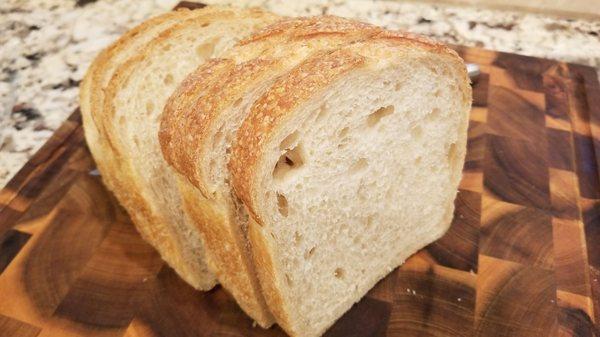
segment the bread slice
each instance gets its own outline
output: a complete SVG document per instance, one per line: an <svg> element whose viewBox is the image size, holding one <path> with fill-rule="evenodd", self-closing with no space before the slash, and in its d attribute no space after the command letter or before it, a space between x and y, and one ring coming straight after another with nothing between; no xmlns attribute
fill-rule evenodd
<svg viewBox="0 0 600 337"><path fill-rule="evenodd" d="M175 237L167 227L160 223L155 223L145 215L151 213L140 192L127 183L132 179L128 175L128 171L122 169L119 165L120 154L113 147L106 136L101 120L104 98L104 91L117 68L130 58L136 56L140 50L163 31L174 25L194 16L206 15L207 10L179 10L154 17L144 22L126 33L114 43L99 54L88 69L80 88L80 105L87 144L101 174L104 183L113 193L131 216L136 227L145 240L155 247L165 261L170 265L192 286L199 289L210 289L216 282L214 274L208 270L203 254L203 250L199 250L185 253L179 250Z"/></svg>
<svg viewBox="0 0 600 337"><path fill-rule="evenodd" d="M280 78L256 101L239 129L229 165L235 190L251 215L249 234L255 264L266 300L278 323L292 336L319 336L356 302L377 282L417 250L440 237L448 229L453 213L453 206L466 150L466 134L471 97L471 91L464 63L453 51L441 45L402 34L385 32L370 40L312 56Z"/></svg>
<svg viewBox="0 0 600 337"><path fill-rule="evenodd" d="M158 141L158 121L168 97L187 74L210 57L217 56L252 31L278 19L275 15L256 9L240 10L228 8L214 9L205 15L190 18L168 29L144 48L139 54L118 68L108 86L106 94L103 120L111 124L107 129L110 141L122 153L120 164L130 175L132 188L138 189L151 210L150 216L154 223L163 223L178 241L176 248L189 258L193 258L195 252L204 251L201 236L196 223L184 211L176 177L168 165L163 160ZM272 318L268 312L248 313L260 322L270 322ZM206 256L207 262L211 265L210 256Z"/></svg>
<svg viewBox="0 0 600 337"><path fill-rule="evenodd" d="M184 81L169 100L162 117L160 140L167 161L199 188L201 194L182 179L180 188L186 207L204 233L207 252L215 267L215 272L221 284L228 289L247 312L255 312L262 308L267 311L247 245L247 228L248 216L243 207L232 194L226 165L229 157L229 150L236 131L255 99L270 86L275 79L313 52L356 41L380 32L380 28L351 20L335 17L285 19L272 25L246 39L223 55L202 65Z"/></svg>

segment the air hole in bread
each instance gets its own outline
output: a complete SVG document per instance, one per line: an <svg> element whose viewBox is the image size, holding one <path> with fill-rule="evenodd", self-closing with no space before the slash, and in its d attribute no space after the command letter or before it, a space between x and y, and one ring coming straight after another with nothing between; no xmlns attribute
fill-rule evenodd
<svg viewBox="0 0 600 337"><path fill-rule="evenodd" d="M326 104L324 104L320 106L319 111L315 120L316 122L320 121L324 118L327 113L327 109L325 105Z"/></svg>
<svg viewBox="0 0 600 337"><path fill-rule="evenodd" d="M304 158L302 144L297 144L294 148L286 150L280 157L275 166L273 172L273 176L274 180L280 182L287 179L291 177L294 172L303 166L304 162Z"/></svg>
<svg viewBox="0 0 600 337"><path fill-rule="evenodd" d="M293 285L292 284L292 280L289 274L286 273L285 276L286 282L288 285L289 286Z"/></svg>
<svg viewBox="0 0 600 337"><path fill-rule="evenodd" d="M148 116L152 115L152 114L154 110L154 103L152 101L148 100L146 103L146 113Z"/></svg>
<svg viewBox="0 0 600 337"><path fill-rule="evenodd" d="M339 279L342 279L345 275L345 273L343 269L341 268L336 268L334 272L334 276Z"/></svg>
<svg viewBox="0 0 600 337"><path fill-rule="evenodd" d="M429 66L428 69L434 74L438 75L440 73L437 67L431 66Z"/></svg>
<svg viewBox="0 0 600 337"><path fill-rule="evenodd" d="M442 94L440 89L436 89L438 90L434 91L433 96L436 97L440 97Z"/></svg>
<svg viewBox="0 0 600 337"><path fill-rule="evenodd" d="M420 157L419 155L415 160L415 165L419 165L421 163L422 159L421 155Z"/></svg>
<svg viewBox="0 0 600 337"><path fill-rule="evenodd" d="M359 158L349 169L349 173L354 174L358 173L362 171L368 167L368 162L366 158Z"/></svg>
<svg viewBox="0 0 600 337"><path fill-rule="evenodd" d="M233 107L239 107L239 106L242 102L242 98L238 98L233 104Z"/></svg>
<svg viewBox="0 0 600 337"><path fill-rule="evenodd" d="M310 258L314 255L316 248L317 247L313 247L311 248L305 252L304 257L305 259L309 259Z"/></svg>
<svg viewBox="0 0 600 337"><path fill-rule="evenodd" d="M411 138L415 139L420 139L423 133L422 127L420 125L416 125L412 127L410 131L411 133Z"/></svg>
<svg viewBox="0 0 600 337"><path fill-rule="evenodd" d="M457 159L456 146L457 148L456 143L451 143L453 144L450 144L448 152L448 161L449 165L451 168L455 167L455 163Z"/></svg>
<svg viewBox="0 0 600 337"><path fill-rule="evenodd" d="M295 245L299 245L302 241L302 234L300 234L300 233L296 231L294 234L294 243Z"/></svg>
<svg viewBox="0 0 600 337"><path fill-rule="evenodd" d="M440 118L441 110L438 108L434 108L425 116L425 120L428 124L430 122L434 122Z"/></svg>
<svg viewBox="0 0 600 337"><path fill-rule="evenodd" d="M393 191L390 187L386 192L385 196L386 200L392 200L393 192Z"/></svg>
<svg viewBox="0 0 600 337"><path fill-rule="evenodd" d="M211 57L214 51L215 47L215 41L210 41L200 45L196 48L196 52L198 56L204 59L207 59Z"/></svg>
<svg viewBox="0 0 600 337"><path fill-rule="evenodd" d="M401 83L399 82L397 82L394 87L395 91L400 91L402 87Z"/></svg>
<svg viewBox="0 0 600 337"><path fill-rule="evenodd" d="M348 127L345 127L339 131L338 136L340 138L344 138L348 133L349 129Z"/></svg>
<svg viewBox="0 0 600 337"><path fill-rule="evenodd" d="M283 216L286 217L288 216L288 203L287 198L283 195L279 193L277 193L277 204L279 213Z"/></svg>
<svg viewBox="0 0 600 337"><path fill-rule="evenodd" d="M170 50L172 46L170 45L172 44L167 44L163 46L162 49L162 50L166 52Z"/></svg>
<svg viewBox="0 0 600 337"><path fill-rule="evenodd" d="M173 84L174 80L174 79L173 75L169 73L165 76L163 81L165 85L169 85Z"/></svg>
<svg viewBox="0 0 600 337"><path fill-rule="evenodd" d="M369 127L373 127L378 124L381 120L383 118L393 113L394 111L394 106L392 105L388 105L390 106L382 107L376 110L367 117L367 124Z"/></svg>
<svg viewBox="0 0 600 337"><path fill-rule="evenodd" d="M204 23L200 26L202 27L205 28L203 27L208 27L210 24L210 22L206 22L208 23Z"/></svg>
<svg viewBox="0 0 600 337"><path fill-rule="evenodd" d="M369 215L365 220L365 226L367 229L371 227L372 227L373 223L373 215Z"/></svg>

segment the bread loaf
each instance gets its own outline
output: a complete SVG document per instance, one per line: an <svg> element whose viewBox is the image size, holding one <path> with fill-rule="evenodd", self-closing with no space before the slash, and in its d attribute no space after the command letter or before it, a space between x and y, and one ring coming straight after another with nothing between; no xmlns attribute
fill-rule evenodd
<svg viewBox="0 0 600 337"><path fill-rule="evenodd" d="M332 16L282 19L265 11L210 7L202 10L168 13L137 27L100 55L91 67L81 87L81 102L87 140L104 180L130 214L142 235L186 281L199 289L209 289L218 281L230 292L243 309L264 328L276 321L290 336L319 336L383 277L413 253L442 235L449 226L466 146L466 132L471 93L463 61L449 48L422 38Z"/></svg>
<svg viewBox="0 0 600 337"><path fill-rule="evenodd" d="M213 8L207 14L188 19L164 32L145 47L140 54L131 59L117 70L108 87L105 108L107 115L104 119L111 121L112 126L109 130L109 138L126 154L123 161L133 177L132 182L138 185L153 211L157 222L167 223L172 232L179 235L180 240L178 248L183 252L196 253L204 250L197 224L184 211L176 177L162 158L157 137L159 117L169 96L186 75L208 58L217 56L251 31L279 18L271 14L256 9L240 10L221 8ZM240 301L241 307L259 322L267 326L271 324L272 318L264 304L249 307ZM210 254L206 261L211 265Z"/></svg>
<svg viewBox="0 0 600 337"><path fill-rule="evenodd" d="M278 323L292 336L319 336L356 302L377 282L417 250L440 237L449 227L466 147L466 133L471 96L466 70L462 61L454 52L441 45L401 34L385 32L377 37L334 50L315 54L278 79L255 101L237 133L229 165L235 190L251 215L249 236L256 267L267 302Z"/></svg>
<svg viewBox="0 0 600 337"><path fill-rule="evenodd" d="M216 59L203 64L183 82L168 101L162 117L160 139L165 157L181 174L188 177L198 189L190 188L188 181L180 181L180 188L186 208L204 232L207 252L215 267L215 271L221 284L228 289L243 307L250 307L254 304L264 303L247 243L247 230L248 216L244 208L232 194L226 165L229 158L229 152L236 132L253 101L279 76L313 52L358 40L380 32L380 28L337 17L287 19L269 26L245 40ZM245 310L253 313L259 309L255 308Z"/></svg>
<svg viewBox="0 0 600 337"><path fill-rule="evenodd" d="M115 71L128 60L138 55L143 48L165 30L187 19L206 14L207 10L201 11L180 10L171 12L149 19L126 33L114 43L98 55L88 69L80 88L80 105L87 144L101 174L103 182L114 194L130 215L137 229L146 241L154 246L166 262L170 265L190 284L198 289L210 289L216 282L214 274L208 270L203 255L203 250L189 251L182 251L179 236L163 222L156 222L149 205L141 194L141 190L132 183L131 171L121 166L123 153L111 143L106 130L111 128L110 123L103 123L104 93Z"/></svg>

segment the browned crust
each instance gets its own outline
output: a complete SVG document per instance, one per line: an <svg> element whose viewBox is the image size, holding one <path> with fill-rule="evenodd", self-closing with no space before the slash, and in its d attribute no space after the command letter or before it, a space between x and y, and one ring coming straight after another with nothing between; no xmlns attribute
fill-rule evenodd
<svg viewBox="0 0 600 337"><path fill-rule="evenodd" d="M102 84L108 64L133 41L147 32L151 27L169 20L176 24L177 20L190 16L191 12L187 10L171 12L149 19L126 33L114 43L99 54L89 68L82 82L80 90L80 97L84 127L89 147L95 159L98 168L102 174L102 178L105 184L115 195L120 202L130 214L134 223L145 240L153 244L158 249L165 260L174 265L181 265L183 262L177 254L173 254L176 250L176 243L160 233L153 230L153 223L160 221L154 217L142 196L129 186L118 167L117 153L107 137L101 119L101 112L104 95ZM216 280L198 279L193 275L184 272L183 277L197 288L208 290L214 286ZM97 133L98 139L91 139L91 132ZM182 269L177 271L183 273Z"/></svg>
<svg viewBox="0 0 600 337"><path fill-rule="evenodd" d="M262 155L263 150L261 146L270 136L277 126L286 115L305 100L341 75L360 66L365 62L365 57L341 49L331 52L324 52L318 53L290 71L287 75L281 78L260 98L255 102L249 114L238 131L236 143L232 152L232 158L229 164L233 185L236 193L247 207L250 213L259 224L263 223L257 215L251 192L251 186L258 158Z"/></svg>
<svg viewBox="0 0 600 337"><path fill-rule="evenodd" d="M251 313L258 324L264 328L270 327L274 321L257 282L248 282L247 277L255 273L252 263L244 244L237 241L244 238L241 233L241 227L227 225L235 222L227 212L219 205L219 201L205 198L198 193L195 187L188 182L184 177L178 176L178 183L183 199L185 209L198 226L202 233L203 239L207 252L207 262L225 288L232 293L239 304L246 312ZM228 268L223 268L224 264Z"/></svg>
<svg viewBox="0 0 600 337"><path fill-rule="evenodd" d="M281 293L277 275L276 276L272 251L269 247L268 238L261 233L260 225L251 219L249 220L248 235L249 240L252 244L252 257L260 283L263 295L268 304L271 313L275 318L280 327L290 334L292 331L289 318Z"/></svg>
<svg viewBox="0 0 600 337"><path fill-rule="evenodd" d="M324 16L287 18L261 29L250 36L240 41L238 45L244 45L263 40L271 39L278 36L284 36L288 39L302 39L327 34L344 34L356 32L364 36L364 32L369 30L376 31L382 31L382 29L376 26L354 20L330 15Z"/></svg>
<svg viewBox="0 0 600 337"><path fill-rule="evenodd" d="M197 171L199 159L207 150L207 138L210 134L208 130L221 112L242 97L248 87L258 79L267 74L278 62L274 60L256 59L237 65L230 60L216 60L202 66L183 83L177 93L170 100L163 113L159 137L165 158L178 171L190 179L193 184L200 189L206 197L210 194L206 185L205 172ZM203 95L190 105L190 92L197 97L203 90ZM181 130L188 131L183 134Z"/></svg>
<svg viewBox="0 0 600 337"><path fill-rule="evenodd" d="M114 192L119 200L129 212L142 235L158 249L163 257L173 265L181 276L197 288L206 290L213 287L216 281L213 277L210 281L206 277L186 267L187 263L178 252L177 238L155 231L156 224L165 223L164 219L157 217L141 194L126 165L119 150L119 138L111 132L115 121L111 118L112 99L117 90L111 86L128 76L126 69L132 69L136 63L144 58L143 53L118 67L105 93L107 99L92 106L105 105L91 114L99 122L98 130L104 142L105 158L99 160L104 179ZM166 14L160 17L162 19L177 17L172 28L168 28L148 45L153 45L160 36L164 39L168 38L168 32L184 23L194 22L198 17L205 22L219 14L235 15L233 10L216 7L209 7L192 13L186 11ZM136 31L117 41L97 62L95 68L100 70L102 65L123 49L126 43L143 33L144 29L158 23L160 19L144 25ZM100 85L101 71L93 71L96 76L92 78L92 82ZM97 88L96 91L103 93L102 88Z"/></svg>
<svg viewBox="0 0 600 337"><path fill-rule="evenodd" d="M228 73L234 66L233 61L224 59L212 59L200 66L184 80L169 99L166 104L161 117L159 132L159 140L164 158L169 164L196 186L205 197L209 198L209 193L200 182L195 173L195 166L198 161L196 145L203 129L201 126L208 115L205 111L199 110L195 107L196 103L202 97L205 90L222 79L224 74Z"/></svg>
<svg viewBox="0 0 600 337"><path fill-rule="evenodd" d="M232 20L236 18L253 18L269 20L275 15L259 10L253 9L247 11L225 10L221 12L197 17L185 21L160 34L157 38L152 41L140 55L129 60L117 70L107 89L107 98L105 102L105 107L103 120L109 123L119 123L116 119L113 103L117 93L122 86L145 60L149 51L155 48L159 48L164 42L170 40L181 28L191 29L191 26L198 26L198 30L206 24L218 20ZM257 320L260 325L267 326L271 324L271 317L269 313L265 314L266 304L261 309L259 304L257 309L254 304L262 298L259 293L256 298L249 298L246 296L236 297L241 307ZM207 219L218 221L225 220L222 213L217 209L210 209L207 204L207 208L194 213L187 213L197 221L207 221ZM119 145L120 137L116 132L112 131L108 133L115 144ZM188 87L186 92L190 96L185 99L187 100L191 99L198 88ZM218 254L219 251L212 252L205 250L208 258L207 262L211 263L210 254ZM193 201L190 194L186 195L181 193L187 202ZM181 101L182 107L194 100L189 102ZM202 226L202 223L198 223L198 227L206 228L209 226ZM135 163L127 163L124 165L135 165ZM139 184L132 180L132 185ZM231 273L241 272L240 270L236 270ZM242 287L238 283L235 287ZM206 245L206 239L202 241ZM218 249L223 250L222 245ZM215 80L221 79L217 76ZM218 61L214 64L221 64ZM234 268L235 264L231 267Z"/></svg>

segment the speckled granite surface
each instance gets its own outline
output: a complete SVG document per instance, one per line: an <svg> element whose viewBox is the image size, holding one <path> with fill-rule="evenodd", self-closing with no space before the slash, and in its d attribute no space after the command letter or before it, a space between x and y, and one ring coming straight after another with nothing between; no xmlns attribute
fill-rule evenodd
<svg viewBox="0 0 600 337"><path fill-rule="evenodd" d="M126 30L147 17L169 10L177 1L169 0L140 0L133 2L125 0L80 0L76 1L56 0L33 1L23 0L5 0L0 3L0 145L0 187L4 185L53 132L77 105L78 85L93 57L104 47ZM600 66L600 20L592 21L559 19L541 15L393 1L331 0L292 1L276 0L220 1L206 1L206 3L221 4L229 3L239 6L260 6L284 15L314 15L324 13L356 18L390 28L407 30L431 36L446 42L487 48L596 66Z"/></svg>

